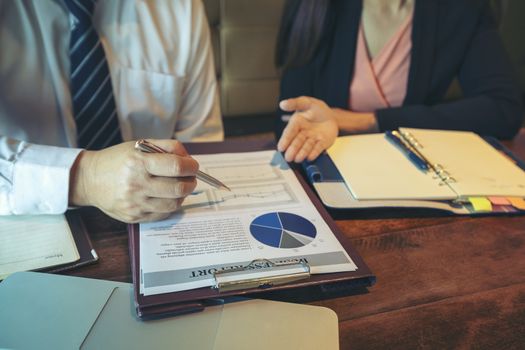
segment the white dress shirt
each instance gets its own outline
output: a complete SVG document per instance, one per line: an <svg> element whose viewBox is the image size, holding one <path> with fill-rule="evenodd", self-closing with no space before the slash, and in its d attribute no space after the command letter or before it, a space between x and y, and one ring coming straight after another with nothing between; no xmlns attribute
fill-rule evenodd
<svg viewBox="0 0 525 350"><path fill-rule="evenodd" d="M76 130L69 87L69 47L71 27L75 24L64 3L59 0L0 1L0 215L18 214L63 213L68 207L69 178L70 168L81 150L77 149ZM122 136L125 141L142 138L173 138L183 141L214 141L223 139L223 134L209 31L201 0L98 0L94 15L93 24L102 41L109 66Z"/></svg>

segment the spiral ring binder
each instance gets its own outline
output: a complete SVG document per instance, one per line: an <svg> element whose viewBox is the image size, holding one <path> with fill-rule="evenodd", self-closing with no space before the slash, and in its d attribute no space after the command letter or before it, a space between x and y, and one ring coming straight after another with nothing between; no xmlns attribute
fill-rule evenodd
<svg viewBox="0 0 525 350"><path fill-rule="evenodd" d="M256 288L264 288L310 278L310 266L304 261L296 261L281 263L273 262L267 259L257 259L244 266L227 270L222 270L214 272L215 283L213 287L221 292L243 289Z"/></svg>
<svg viewBox="0 0 525 350"><path fill-rule="evenodd" d="M455 178L453 178L449 172L445 170L443 166L437 163L432 163L425 155L420 152L420 149L424 149L424 147L410 132L404 131L400 131L400 133L403 138L412 148L415 153L422 159L423 159L428 166L434 173L436 179L440 179L439 185L441 186L456 182Z"/></svg>

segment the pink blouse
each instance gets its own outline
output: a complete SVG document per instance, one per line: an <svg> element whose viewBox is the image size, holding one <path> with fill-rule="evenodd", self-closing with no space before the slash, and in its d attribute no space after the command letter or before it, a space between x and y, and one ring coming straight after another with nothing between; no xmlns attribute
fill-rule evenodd
<svg viewBox="0 0 525 350"><path fill-rule="evenodd" d="M349 109L356 112L373 112L378 109L401 106L406 94L411 54L412 42L411 37L413 16L409 15L398 31L372 60L370 58L367 46L362 23L359 29L356 52L354 74L349 90Z"/></svg>

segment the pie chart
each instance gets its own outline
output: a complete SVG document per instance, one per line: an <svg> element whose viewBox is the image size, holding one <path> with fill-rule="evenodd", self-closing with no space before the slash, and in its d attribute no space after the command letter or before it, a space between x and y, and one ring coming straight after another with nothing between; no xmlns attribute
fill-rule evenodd
<svg viewBox="0 0 525 350"><path fill-rule="evenodd" d="M315 227L312 222L299 215L285 212L271 212L257 217L250 223L250 232L256 240L266 245L277 248L296 248L304 246L308 244L314 240L317 232Z"/></svg>

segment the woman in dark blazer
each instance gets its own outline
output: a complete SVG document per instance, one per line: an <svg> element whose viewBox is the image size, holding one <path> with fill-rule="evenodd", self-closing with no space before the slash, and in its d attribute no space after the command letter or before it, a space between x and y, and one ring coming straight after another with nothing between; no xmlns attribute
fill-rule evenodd
<svg viewBox="0 0 525 350"><path fill-rule="evenodd" d="M290 0L285 8L278 42L276 61L283 69L280 96L280 114L277 123L278 149L285 152L286 160L299 162L308 159L312 160L333 143L337 134L348 133L378 132L402 127L465 130L506 139L512 138L520 128L523 116L521 95L513 79L511 68L496 27L488 1L470 0ZM407 91L400 105L359 113L349 109L349 88L353 81L357 41L361 20L365 31L380 22L364 23L367 7L391 5L397 1L397 6L411 6L412 23L410 59L406 86L400 86ZM456 77L464 94L460 100L444 102L445 94ZM375 38L382 43L380 28L375 28ZM369 19L380 13L370 9ZM370 42L367 34L368 48L373 48L376 43ZM292 115L286 123L286 115Z"/></svg>

